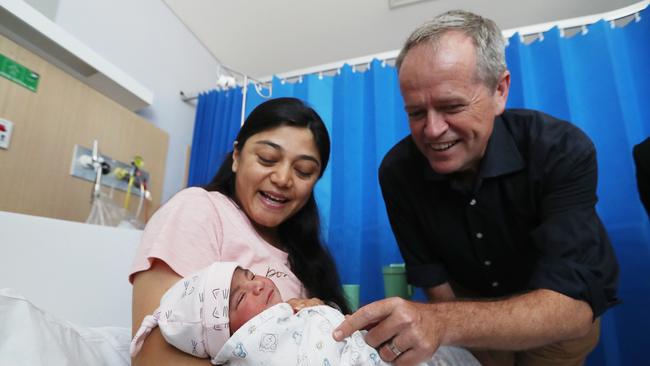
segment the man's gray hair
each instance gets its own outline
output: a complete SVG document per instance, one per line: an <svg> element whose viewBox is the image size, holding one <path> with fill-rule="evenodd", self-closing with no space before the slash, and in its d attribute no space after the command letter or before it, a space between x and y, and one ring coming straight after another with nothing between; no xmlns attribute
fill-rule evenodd
<svg viewBox="0 0 650 366"><path fill-rule="evenodd" d="M439 39L447 32L452 31L461 32L471 38L476 48L477 62L477 77L487 86L494 90L502 74L507 69L505 59L505 41L499 28L494 21L466 11L458 10L452 10L437 16L419 27L410 35L400 52L396 60L396 65L398 72L406 55L410 49L423 42L429 42L434 47Z"/></svg>

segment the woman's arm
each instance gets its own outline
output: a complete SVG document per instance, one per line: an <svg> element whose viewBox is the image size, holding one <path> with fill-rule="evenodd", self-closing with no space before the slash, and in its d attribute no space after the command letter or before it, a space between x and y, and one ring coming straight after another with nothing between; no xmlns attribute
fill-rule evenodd
<svg viewBox="0 0 650 366"><path fill-rule="evenodd" d="M138 330L144 317L151 314L159 307L161 298L168 289L182 277L173 271L167 264L156 259L149 270L141 272L135 275L133 283L132 324L132 335ZM141 350L132 361L132 366L157 365L210 365L209 360L198 358L183 352L168 344L162 336L157 326L146 339Z"/></svg>

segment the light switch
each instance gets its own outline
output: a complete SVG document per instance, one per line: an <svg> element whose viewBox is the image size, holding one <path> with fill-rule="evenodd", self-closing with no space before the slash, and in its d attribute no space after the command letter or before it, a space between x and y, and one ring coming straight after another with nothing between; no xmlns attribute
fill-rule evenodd
<svg viewBox="0 0 650 366"><path fill-rule="evenodd" d="M13 123L9 121L4 119L0 119L0 148L7 149L9 148L9 145L11 137L13 127Z"/></svg>

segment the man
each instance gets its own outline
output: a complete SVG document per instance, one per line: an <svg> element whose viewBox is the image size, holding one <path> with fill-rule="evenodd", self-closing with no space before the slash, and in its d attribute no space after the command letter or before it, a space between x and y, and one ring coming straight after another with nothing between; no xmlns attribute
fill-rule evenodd
<svg viewBox="0 0 650 366"><path fill-rule="evenodd" d="M409 283L423 287L431 303L421 304L394 298L370 304L346 319L333 335L337 340L359 328L371 328L365 339L385 360L400 365L413 365L428 358L441 344L469 347L483 364L508 365L579 365L598 342L598 317L616 302L618 267L609 239L595 211L597 171L595 149L588 137L575 126L541 113L527 110L504 111L511 79L506 67L502 34L494 22L467 12L451 10L419 28L409 37L396 62L411 135L397 144L386 156L378 173L391 224L406 264Z"/></svg>
<svg viewBox="0 0 650 366"><path fill-rule="evenodd" d="M650 138L646 138L644 141L634 146L633 151L633 156L635 165L637 186L640 199L647 213L650 218Z"/></svg>

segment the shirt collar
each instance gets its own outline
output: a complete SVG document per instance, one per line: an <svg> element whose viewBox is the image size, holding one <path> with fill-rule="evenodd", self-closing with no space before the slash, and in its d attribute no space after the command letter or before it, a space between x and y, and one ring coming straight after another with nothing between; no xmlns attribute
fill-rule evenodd
<svg viewBox="0 0 650 366"><path fill-rule="evenodd" d="M524 161L518 149L513 137L507 129L501 116L496 116L494 123L493 132L489 139L485 154L481 161L479 179L499 176L514 172L523 169L525 165ZM448 175L440 174L432 170L425 158L425 171L424 175L427 180L446 180Z"/></svg>

